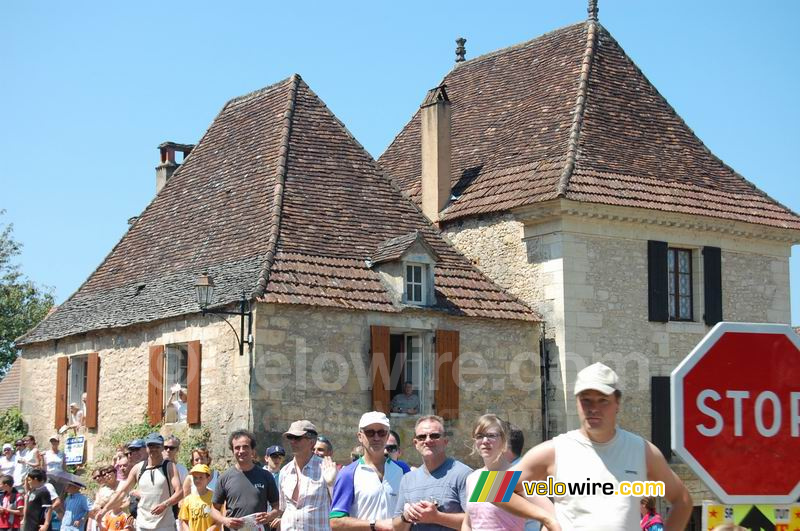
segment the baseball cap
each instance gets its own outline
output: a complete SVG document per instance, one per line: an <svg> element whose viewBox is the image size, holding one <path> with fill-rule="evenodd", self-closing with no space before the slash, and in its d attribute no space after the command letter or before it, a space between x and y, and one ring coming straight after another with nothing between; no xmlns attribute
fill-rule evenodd
<svg viewBox="0 0 800 531"><path fill-rule="evenodd" d="M50 435L49 441L58 441L60 440L58 435L52 435L51 437Z"/></svg>
<svg viewBox="0 0 800 531"><path fill-rule="evenodd" d="M386 415L382 412L376 411L372 411L363 414L359 422L359 428L364 428L372 424L380 424L387 427L390 427L390 422Z"/></svg>
<svg viewBox="0 0 800 531"><path fill-rule="evenodd" d="M269 456L276 454L279 454L285 457L286 453L285 449L281 446L277 445L274 445L269 447L266 451L266 455Z"/></svg>
<svg viewBox="0 0 800 531"><path fill-rule="evenodd" d="M79 488L85 488L85 484L82 483L82 482L75 480L70 480L68 483L75 486Z"/></svg>
<svg viewBox="0 0 800 531"><path fill-rule="evenodd" d="M8 450L8 449L13 450L14 448L11 444L7 443L6 442L3 446L3 451Z"/></svg>
<svg viewBox="0 0 800 531"><path fill-rule="evenodd" d="M595 390L607 395L612 394L619 389L618 382L618 375L610 368L602 363L598 362L585 368L578 373L575 384L574 393L576 395L585 390Z"/></svg>
<svg viewBox="0 0 800 531"><path fill-rule="evenodd" d="M163 446L164 442L163 436L158 433L151 433L145 437L144 442L146 446L151 445L158 445Z"/></svg>
<svg viewBox="0 0 800 531"><path fill-rule="evenodd" d="M190 473L200 473L204 474L211 475L211 471L208 465L204 464L196 464L198 465L194 465L190 471Z"/></svg>
<svg viewBox="0 0 800 531"><path fill-rule="evenodd" d="M130 449L140 449L145 447L145 443L143 439L134 439L134 440L129 443L128 442L127 448Z"/></svg>
<svg viewBox="0 0 800 531"><path fill-rule="evenodd" d="M307 434L305 433L311 432L316 435L318 432L314 424L307 420L299 420L292 423L289 428L283 435L289 435L302 436Z"/></svg>

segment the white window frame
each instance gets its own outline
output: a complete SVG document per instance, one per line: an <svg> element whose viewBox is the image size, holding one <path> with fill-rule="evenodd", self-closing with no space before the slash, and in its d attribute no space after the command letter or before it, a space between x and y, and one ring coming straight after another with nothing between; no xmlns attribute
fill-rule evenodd
<svg viewBox="0 0 800 531"><path fill-rule="evenodd" d="M87 391L88 377L88 355L77 355L69 357L68 380L68 404L74 403L83 409L82 395Z"/></svg>
<svg viewBox="0 0 800 531"><path fill-rule="evenodd" d="M427 278L427 264L416 262L404 262L404 287L403 296L405 303L423 306L427 304L428 279ZM409 268L419 268L420 277L420 281L416 282L413 278L409 279ZM418 286L420 290L420 300L415 300L409 297L409 294L413 295L414 288Z"/></svg>
<svg viewBox="0 0 800 531"><path fill-rule="evenodd" d="M171 388L176 383L180 383L183 388L187 388L188 378L188 345L184 343L166 345L164 353L163 384L163 393L162 404L165 409L169 406L169 399L172 393Z"/></svg>
<svg viewBox="0 0 800 531"><path fill-rule="evenodd" d="M420 401L420 409L417 415L427 415L433 413L435 374L435 361L431 347L433 334L426 331L398 331L391 333L404 335L404 353L402 370L404 381L400 382L401 390L406 381L411 381Z"/></svg>

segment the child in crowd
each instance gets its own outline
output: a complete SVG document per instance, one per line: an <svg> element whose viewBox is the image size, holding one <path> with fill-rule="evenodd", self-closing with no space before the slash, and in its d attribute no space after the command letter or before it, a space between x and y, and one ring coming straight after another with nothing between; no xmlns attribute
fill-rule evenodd
<svg viewBox="0 0 800 531"><path fill-rule="evenodd" d="M46 474L42 469L34 468L27 475L28 496L24 511L22 531L40 531L49 530L52 516L51 505L51 498L49 490L45 486Z"/></svg>
<svg viewBox="0 0 800 531"><path fill-rule="evenodd" d="M24 495L20 494L13 488L14 480L12 476L5 475L0 478L0 531L11 531L20 529L20 522L22 518L24 503Z"/></svg>
<svg viewBox="0 0 800 531"><path fill-rule="evenodd" d="M64 504L64 510L61 516L61 531L82 531L86 517L89 511L88 500L79 490L84 486L76 482L71 482L66 485L65 489L67 494Z"/></svg>
<svg viewBox="0 0 800 531"><path fill-rule="evenodd" d="M211 478L211 471L207 464L197 464L190 471L193 483L197 492L189 495L182 501L180 511L178 516L182 531L206 531L215 526L211 517L212 491L208 490L207 486Z"/></svg>

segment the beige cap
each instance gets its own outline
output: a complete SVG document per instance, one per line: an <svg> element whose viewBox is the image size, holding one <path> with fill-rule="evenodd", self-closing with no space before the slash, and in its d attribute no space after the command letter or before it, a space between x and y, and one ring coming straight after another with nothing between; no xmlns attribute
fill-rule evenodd
<svg viewBox="0 0 800 531"><path fill-rule="evenodd" d="M602 363L598 362L585 368L579 372L575 383L574 394L577 395L581 392L587 390L595 390L607 395L612 395L615 391L620 390L618 384L618 375L610 368Z"/></svg>
<svg viewBox="0 0 800 531"><path fill-rule="evenodd" d="M359 428L364 428L370 425L375 424L380 424L388 428L390 427L390 422L386 415L382 412L376 411L372 411L363 414L360 420L359 424Z"/></svg>
<svg viewBox="0 0 800 531"><path fill-rule="evenodd" d="M318 432L314 424L307 420L299 420L292 423L289 428L283 435L289 435L302 436L307 434L305 433L311 432L316 435Z"/></svg>

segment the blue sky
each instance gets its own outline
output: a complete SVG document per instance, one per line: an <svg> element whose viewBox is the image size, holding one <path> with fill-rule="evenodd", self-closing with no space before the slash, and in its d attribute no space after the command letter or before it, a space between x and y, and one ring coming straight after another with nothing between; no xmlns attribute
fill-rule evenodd
<svg viewBox="0 0 800 531"><path fill-rule="evenodd" d="M468 58L520 42L586 18L585 0L510 2L309 2L272 6L267 2L4 2L0 10L0 172L0 207L8 211L1 221L15 223L15 237L25 245L20 261L25 273L36 282L54 287L58 302L63 301L88 277L126 230L126 219L141 212L154 195L157 145L166 140L195 144L227 100L298 72L376 158L415 111L425 94L453 66L455 37L466 36ZM601 22L711 150L749 180L796 212L800 212L800 172L791 155L800 151L800 111L797 101L799 44L796 35L797 1L768 2L599 0ZM800 246L795 246L791 264L793 324L800 325Z"/></svg>

